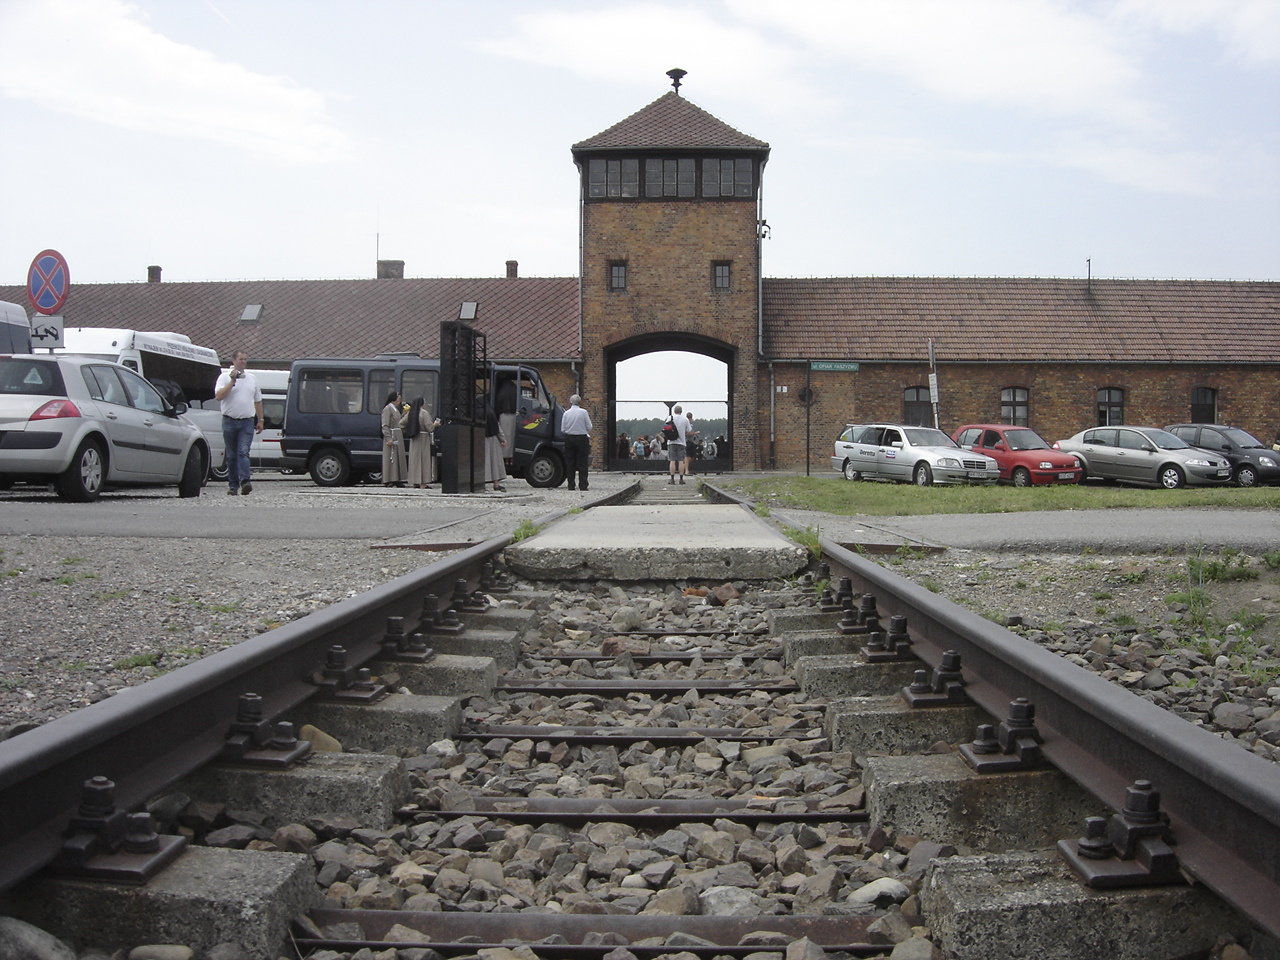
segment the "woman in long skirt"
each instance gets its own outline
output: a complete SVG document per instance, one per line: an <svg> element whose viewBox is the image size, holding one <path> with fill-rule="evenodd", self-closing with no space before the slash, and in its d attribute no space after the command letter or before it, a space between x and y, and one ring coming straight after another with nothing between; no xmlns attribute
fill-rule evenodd
<svg viewBox="0 0 1280 960"><path fill-rule="evenodd" d="M432 451L433 433L440 421L432 417L425 405L425 398L419 397L412 402L409 412L402 417L401 424L408 443L408 483L415 488L423 488L436 481Z"/></svg>
<svg viewBox="0 0 1280 960"><path fill-rule="evenodd" d="M381 415L381 429L384 442L382 460L382 478L384 486L404 486L407 470L405 459L403 434L400 426L402 414L399 394L393 389L389 394Z"/></svg>

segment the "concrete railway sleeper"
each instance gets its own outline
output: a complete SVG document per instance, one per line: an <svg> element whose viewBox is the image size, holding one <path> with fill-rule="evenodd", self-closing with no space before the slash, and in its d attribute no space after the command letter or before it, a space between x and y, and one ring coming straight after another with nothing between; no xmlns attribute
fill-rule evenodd
<svg viewBox="0 0 1280 960"><path fill-rule="evenodd" d="M58 862L61 873L9 867L3 911L63 937L81 950L170 941L229 958L283 955L421 960L436 956L528 957L730 956L777 960L828 955L903 957L1206 957L1219 938L1234 938L1264 956L1276 931L1273 805L1280 793L1260 765L1209 772L1220 758L1210 750L1195 776L1226 781L1234 799L1195 798L1218 816L1245 817L1253 852L1213 849L1223 840L1170 795L1170 766L1197 764L1168 745L1165 727L1060 679L1045 663L1001 667L989 626L834 544L824 544L826 569L795 580L738 582L739 599L713 606L669 583L515 583L480 565L506 541L487 545L330 613L314 636L304 620L238 657L254 661L253 696L226 657L195 680L164 678L161 705L96 724L68 718L0 745L0 795L6 814L39 798L45 815L0 820L2 852ZM1154 767L1136 748L1093 750L1127 721L1166 758ZM177 701L213 702L206 685L234 698L199 730ZM166 859L146 884L132 886L127 858ZM106 841L125 874L84 868ZM309 659L268 666L281 647L306 647ZM1239 894L1216 857L1227 858L1252 888ZM1095 728L1064 712L1072 698L1081 712L1102 712ZM62 735L92 737L100 758ZM1131 881L1135 863L1148 873L1142 886L1114 888ZM1203 880L1245 912L1239 913L1190 877ZM83 791L70 815L63 794Z"/></svg>

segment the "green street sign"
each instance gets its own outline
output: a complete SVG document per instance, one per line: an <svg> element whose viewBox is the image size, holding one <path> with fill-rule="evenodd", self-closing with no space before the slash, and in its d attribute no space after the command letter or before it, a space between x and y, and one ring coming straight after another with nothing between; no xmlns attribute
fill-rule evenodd
<svg viewBox="0 0 1280 960"><path fill-rule="evenodd" d="M859 362L839 361L810 361L809 370L816 372L858 372L860 368Z"/></svg>

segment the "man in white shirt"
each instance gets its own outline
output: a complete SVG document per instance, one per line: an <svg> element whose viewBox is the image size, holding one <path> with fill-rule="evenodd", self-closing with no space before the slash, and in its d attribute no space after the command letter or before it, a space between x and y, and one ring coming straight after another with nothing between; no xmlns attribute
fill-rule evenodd
<svg viewBox="0 0 1280 960"><path fill-rule="evenodd" d="M232 365L218 377L215 387L215 397L220 404L229 488L228 495L249 495L252 490L249 451L255 433L260 433L264 426L264 418L261 389L254 375L246 370L247 352L238 349L234 354Z"/></svg>
<svg viewBox="0 0 1280 960"><path fill-rule="evenodd" d="M668 482L674 484L679 472L679 483L684 485L687 472L686 447L690 424L687 418L683 415L681 405L677 404L672 409L671 421L677 432L677 439L668 442L668 454L670 478Z"/></svg>
<svg viewBox="0 0 1280 960"><path fill-rule="evenodd" d="M565 457L568 490L573 491L577 487L584 491L588 490L588 467L590 452L590 432L593 427L589 413L579 405L582 398L575 394L569 398L570 406L562 415L561 428L565 438Z"/></svg>

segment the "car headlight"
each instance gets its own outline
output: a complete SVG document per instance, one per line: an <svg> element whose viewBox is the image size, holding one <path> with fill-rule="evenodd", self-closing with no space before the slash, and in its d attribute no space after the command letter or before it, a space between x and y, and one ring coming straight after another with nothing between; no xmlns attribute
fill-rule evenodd
<svg viewBox="0 0 1280 960"><path fill-rule="evenodd" d="M1271 468L1276 466L1276 461L1269 457L1261 456L1259 459L1259 465L1265 467Z"/></svg>
<svg viewBox="0 0 1280 960"><path fill-rule="evenodd" d="M1213 461L1201 459L1188 459L1186 462L1188 465L1210 467L1215 465Z"/></svg>
<svg viewBox="0 0 1280 960"><path fill-rule="evenodd" d="M942 457L937 460L937 465L942 468L955 469L959 469L961 466L959 460L951 457Z"/></svg>
<svg viewBox="0 0 1280 960"><path fill-rule="evenodd" d="M1046 470L1053 469L1053 464L1048 461L1041 461L1039 464L1039 469Z"/></svg>

